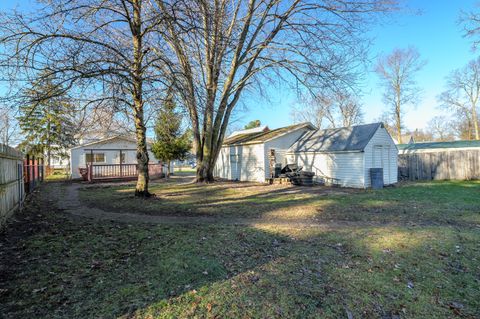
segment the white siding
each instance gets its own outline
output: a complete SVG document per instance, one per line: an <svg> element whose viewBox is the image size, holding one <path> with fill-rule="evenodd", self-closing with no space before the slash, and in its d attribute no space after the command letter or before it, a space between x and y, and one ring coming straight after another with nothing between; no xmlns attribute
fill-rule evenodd
<svg viewBox="0 0 480 319"><path fill-rule="evenodd" d="M265 178L269 178L271 177L269 161L269 153L270 149L275 149L275 157L276 163L282 164L282 167L288 164L293 163L288 161L286 154L288 150L304 133L308 131L308 129L301 129L278 137L269 141L265 143L264 159L265 167Z"/></svg>
<svg viewBox="0 0 480 319"><path fill-rule="evenodd" d="M220 151L219 156L217 159L215 168L214 173L215 176L218 177L225 179L232 179L232 175L230 159L230 148L228 147L222 147Z"/></svg>
<svg viewBox="0 0 480 319"><path fill-rule="evenodd" d="M265 169L264 158L264 144L253 144L251 145L246 145L224 146L221 150L217 160L214 172L215 176L231 180L248 181L264 182Z"/></svg>
<svg viewBox="0 0 480 319"><path fill-rule="evenodd" d="M384 171L384 185L392 184L397 182L398 166L397 159L398 155L398 151L391 137L385 128L380 127L376 132L367 145L364 150L365 156L365 169L364 174L366 187L370 187L370 181L369 168L382 167ZM379 157L381 153L381 159Z"/></svg>
<svg viewBox="0 0 480 319"><path fill-rule="evenodd" d="M283 165L288 163L286 156L287 151L299 137L305 133L308 129L300 129L271 140L264 143L228 146L223 146L217 160L214 172L215 176L231 180L265 182L265 179L270 177L269 166L269 149L275 149L276 153L276 162Z"/></svg>
<svg viewBox="0 0 480 319"><path fill-rule="evenodd" d="M289 161L303 167L303 170L314 172L316 174L315 178L319 180L322 176L332 178L336 178L341 186L363 188L365 184L364 185L363 152L354 152L348 153L344 153L306 153L288 154Z"/></svg>
<svg viewBox="0 0 480 319"><path fill-rule="evenodd" d="M240 165L237 165L237 171L236 173L240 181L248 181L265 182L265 177L264 144L256 144L252 145L245 145L238 147L238 152L240 159Z"/></svg>
<svg viewBox="0 0 480 319"><path fill-rule="evenodd" d="M118 150L122 150L125 155L125 164L137 164L136 153L136 143L134 142L118 138L94 144L76 148L70 150L71 168L70 167L72 178L79 178L81 177L77 168L86 166L85 158L86 158L85 154L90 153L90 149L93 149L93 153L105 153L105 164L120 164L120 154ZM150 163L156 163L158 162L153 153L149 151L149 157ZM88 152L84 150L88 148Z"/></svg>

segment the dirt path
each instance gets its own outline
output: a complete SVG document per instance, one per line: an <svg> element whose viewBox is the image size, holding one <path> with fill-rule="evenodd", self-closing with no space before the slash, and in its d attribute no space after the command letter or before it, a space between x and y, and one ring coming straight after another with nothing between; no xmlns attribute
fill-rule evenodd
<svg viewBox="0 0 480 319"><path fill-rule="evenodd" d="M240 218L196 216L151 215L132 213L123 213L111 212L96 208L88 207L80 201L78 192L84 185L72 183L70 184L57 184L53 185L50 193L54 196L59 208L71 215L97 220L103 220L130 223L169 224L181 224L185 225L208 224L238 225L251 226L255 225L274 226L283 226L303 228L314 227L328 229L333 229L364 226L369 227L404 226L429 226L418 223L396 223L374 222L344 221L338 221L322 222L306 219L285 220L279 219L247 218Z"/></svg>
<svg viewBox="0 0 480 319"><path fill-rule="evenodd" d="M279 225L305 227L331 227L332 223L313 223L306 220L273 220L238 218L229 218L207 217L156 215L151 215L131 213L118 213L110 212L97 208L87 207L79 200L78 190L84 186L78 184L64 184L63 186L55 185L56 190L52 190L52 194L57 194L56 199L58 207L71 215L100 220L105 220L132 223L169 224L209 224L220 223L230 225L257 225L261 224L270 225Z"/></svg>

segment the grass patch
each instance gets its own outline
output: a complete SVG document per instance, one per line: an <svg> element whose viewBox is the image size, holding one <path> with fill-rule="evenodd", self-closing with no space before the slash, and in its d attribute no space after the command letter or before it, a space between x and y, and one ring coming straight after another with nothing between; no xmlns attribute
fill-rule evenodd
<svg viewBox="0 0 480 319"><path fill-rule="evenodd" d="M343 228L298 228L283 226L172 225L129 224L74 218L56 211L51 199L61 186L55 182L42 186L0 236L0 311L4 317L47 318L237 318L345 318L351 314L355 318L480 318L480 230L475 225L438 223L439 218L446 218L444 211L430 223L417 226L350 226ZM447 201L439 198L453 191L452 199L473 217L479 206L470 200L478 188L478 183L460 183L422 183L376 192L363 192L346 195L330 195L311 203L342 208L336 216L348 218L347 207L361 211L367 206L382 209L403 202L423 209L429 200L440 211ZM283 194L290 196L311 196L287 192L292 188L282 189L275 198L260 190L251 198L244 198L249 189L222 189L221 184L208 187L221 193L232 203L245 200L251 210L268 205L285 205ZM185 208L198 206L190 196L198 196L198 185L156 184L155 189L162 194L181 189L187 192L177 204L186 201ZM114 197L107 197L108 201L118 200L130 192L129 188L115 187L95 190ZM436 200L430 198L436 187L441 192ZM385 218L396 220L395 214L386 212ZM88 189L83 194L92 194L94 190ZM433 216L427 213L410 216Z"/></svg>
<svg viewBox="0 0 480 319"><path fill-rule="evenodd" d="M180 184L173 181L151 183L150 189L158 198L146 202L133 196L133 189L131 185L85 188L80 193L81 199L88 205L99 206L107 210L112 211L160 215L172 215L237 217L287 219L307 218L324 221L405 222L444 223L480 223L480 181L464 181L426 182L410 183L381 190L360 190L319 187L310 188L283 186L268 186L260 184L223 182L210 185Z"/></svg>
<svg viewBox="0 0 480 319"><path fill-rule="evenodd" d="M48 181L62 181L69 180L70 178L70 173L63 169L59 170L57 169L53 171L53 173L45 177L45 180Z"/></svg>

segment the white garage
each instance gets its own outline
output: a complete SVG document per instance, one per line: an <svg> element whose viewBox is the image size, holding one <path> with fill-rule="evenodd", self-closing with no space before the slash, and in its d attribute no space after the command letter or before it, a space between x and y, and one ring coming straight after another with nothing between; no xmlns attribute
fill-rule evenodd
<svg viewBox="0 0 480 319"><path fill-rule="evenodd" d="M257 130L248 130L237 132L225 139L215 166L214 176L230 180L247 181L264 182L271 177L269 159L269 155L272 150L275 152L275 161L283 165L287 164L286 152L292 144L307 132L316 129L311 123L303 123L271 130L266 127L260 128Z"/></svg>
<svg viewBox="0 0 480 319"><path fill-rule="evenodd" d="M397 162L398 150L393 140L382 123L369 124L343 128L311 131L302 136L287 150L287 158L289 163L294 163L303 167L303 170L315 172L315 179L337 184L346 187L366 188L370 186L370 168L383 168L384 185L396 183L398 170Z"/></svg>

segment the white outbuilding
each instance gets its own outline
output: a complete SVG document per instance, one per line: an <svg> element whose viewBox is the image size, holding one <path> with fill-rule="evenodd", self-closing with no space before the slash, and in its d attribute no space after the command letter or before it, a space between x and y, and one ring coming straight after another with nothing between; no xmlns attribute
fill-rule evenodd
<svg viewBox="0 0 480 319"><path fill-rule="evenodd" d="M316 129L311 123L303 123L271 130L267 127L263 127L256 129L236 132L225 139L215 166L214 176L230 180L264 182L271 177L270 168L270 156L272 149L275 154L275 162L283 165L287 165L286 153L290 146L298 140L303 135L307 132Z"/></svg>
<svg viewBox="0 0 480 319"><path fill-rule="evenodd" d="M322 180L346 187L366 188L370 187L370 168L383 168L383 180L385 185L397 183L398 163L397 165L398 150L392 138L382 123L368 124L342 128L310 131L300 137L287 151L287 162L302 166L304 170L314 172L317 180Z"/></svg>

